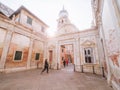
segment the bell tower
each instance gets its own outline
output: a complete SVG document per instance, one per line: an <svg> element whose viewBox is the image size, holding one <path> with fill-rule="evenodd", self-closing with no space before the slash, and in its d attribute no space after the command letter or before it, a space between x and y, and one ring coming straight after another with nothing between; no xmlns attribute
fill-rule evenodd
<svg viewBox="0 0 120 90"><path fill-rule="evenodd" d="M68 13L67 10L64 9L64 5L61 11L60 9L59 16L59 17L57 21L57 33L56 31L57 35L61 35L71 33L78 32L79 31L74 24L71 23L68 17Z"/></svg>
<svg viewBox="0 0 120 90"><path fill-rule="evenodd" d="M70 24L70 20L68 18L68 14L67 10L64 9L64 5L63 8L59 13L59 17L57 21L58 23L58 28L62 28L64 25L69 24Z"/></svg>

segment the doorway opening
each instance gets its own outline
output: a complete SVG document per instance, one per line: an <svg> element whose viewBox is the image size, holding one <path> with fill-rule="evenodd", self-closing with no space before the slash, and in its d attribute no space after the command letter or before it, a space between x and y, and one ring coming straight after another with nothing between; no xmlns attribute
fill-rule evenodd
<svg viewBox="0 0 120 90"><path fill-rule="evenodd" d="M49 50L49 57L50 69L51 69L52 65L51 67L52 63L53 55L53 51L51 50Z"/></svg>
<svg viewBox="0 0 120 90"><path fill-rule="evenodd" d="M73 72L74 68L74 65L73 67L74 63L74 49L73 44L64 44L66 45L61 45L60 48L60 60L61 68L67 70L72 70Z"/></svg>

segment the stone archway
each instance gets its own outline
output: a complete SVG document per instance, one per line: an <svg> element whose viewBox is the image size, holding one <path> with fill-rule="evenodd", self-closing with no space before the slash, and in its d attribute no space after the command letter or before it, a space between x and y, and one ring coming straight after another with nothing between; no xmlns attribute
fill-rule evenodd
<svg viewBox="0 0 120 90"><path fill-rule="evenodd" d="M58 42L57 55L57 63L59 64L58 68L61 69L62 65L61 64L61 54L60 56L61 49L61 45L73 45L73 60L75 61L73 61L76 66L78 62L80 65L80 59L77 59L77 54L78 54L80 53L76 53L77 48L78 50L75 39L68 39L70 40L66 40L60 41Z"/></svg>
<svg viewBox="0 0 120 90"><path fill-rule="evenodd" d="M72 64L74 64L74 55L73 50L74 52L73 48L74 50L73 44L63 44L65 45L61 45L60 48L60 63L62 68L62 64L64 67L63 62L63 61L67 62L65 64L65 66L69 66L67 65L71 63Z"/></svg>

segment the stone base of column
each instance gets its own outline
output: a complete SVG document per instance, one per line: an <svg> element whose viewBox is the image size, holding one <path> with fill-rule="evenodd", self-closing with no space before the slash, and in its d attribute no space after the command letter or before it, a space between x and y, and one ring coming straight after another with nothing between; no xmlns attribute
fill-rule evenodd
<svg viewBox="0 0 120 90"><path fill-rule="evenodd" d="M75 65L75 71L80 72L81 72L81 68L80 65Z"/></svg>

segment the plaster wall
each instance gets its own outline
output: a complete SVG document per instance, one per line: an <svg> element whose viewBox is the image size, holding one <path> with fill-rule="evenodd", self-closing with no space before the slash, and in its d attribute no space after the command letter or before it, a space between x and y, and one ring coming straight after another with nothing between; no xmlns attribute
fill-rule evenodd
<svg viewBox="0 0 120 90"><path fill-rule="evenodd" d="M34 40L33 42L32 55L31 63L31 67L36 67L37 65L37 63L39 63L39 67L42 67L43 63L44 52L43 48L44 49L43 45L44 46L43 42L42 42L38 40ZM39 60L35 60L36 54L37 53L39 53Z"/></svg>
<svg viewBox="0 0 120 90"><path fill-rule="evenodd" d="M110 81L113 87L117 90L119 90L120 88L120 60L119 56L120 58L120 52L119 54L120 49L119 42L119 37L118 32L119 34L118 27L116 20L117 16L115 14L116 10L115 12L115 8L112 1L114 0L109 0L109 2L106 0L104 0L104 4L102 18L103 24L103 28L105 36L105 40L107 47L107 52L108 58L110 69L110 77L111 77Z"/></svg>
<svg viewBox="0 0 120 90"><path fill-rule="evenodd" d="M5 30L1 28L0 29L0 59L1 57L4 45L4 42L6 34L6 30Z"/></svg>
<svg viewBox="0 0 120 90"><path fill-rule="evenodd" d="M30 39L27 37L23 35L16 33L14 33L12 37L11 43L10 44L9 49L6 60L5 68L13 68L22 67L26 67L27 60L28 56ZM14 61L16 51L22 51L22 56L21 60L16 61L15 59Z"/></svg>

